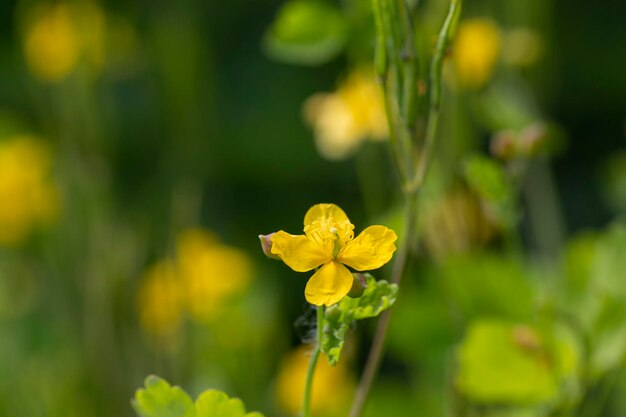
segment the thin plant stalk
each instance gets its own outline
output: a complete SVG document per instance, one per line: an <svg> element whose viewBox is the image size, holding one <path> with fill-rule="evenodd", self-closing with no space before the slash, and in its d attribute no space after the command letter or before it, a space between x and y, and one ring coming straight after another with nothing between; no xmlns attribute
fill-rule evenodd
<svg viewBox="0 0 626 417"><path fill-rule="evenodd" d="M451 0L450 8L440 31L435 50L430 63L429 86L429 102L427 122L423 146L411 173L399 172L402 183L402 189L405 199L405 217L404 238L394 264L390 281L399 285L406 269L417 233L417 199L430 163L438 125L442 91L441 80L444 60L460 13L462 0ZM378 323L365 367L348 417L360 417L379 367L384 349L385 340L391 317L391 310L387 310L382 315ZM389 21L389 14L385 15L385 6L389 6L389 0L373 0L374 12L379 12L383 15L376 18L378 37L391 40L376 43L395 50L385 52L382 56L398 55L397 33L389 30L393 23ZM415 121L399 118L389 109L394 110L394 103L387 106L387 116L389 120L391 137L398 133L411 132ZM398 74L397 63L389 59L386 63L376 62L377 73L384 68L385 74L378 74L380 80L388 81L387 72L391 69L392 74ZM404 143L401 138L394 137L390 142L393 155L406 154L406 149L399 149ZM385 99L388 103L399 96L390 97L388 88L384 88ZM399 120L404 122L405 126L397 126ZM406 92L417 86L410 85ZM416 148L410 148L409 153L415 152ZM394 81L399 81L395 76ZM411 20L405 20L405 24Z"/></svg>
<svg viewBox="0 0 626 417"><path fill-rule="evenodd" d="M302 417L311 417L311 397L315 370L321 351L321 341L323 333L324 319L324 306L319 306L317 309L317 334L315 346L310 358L305 383L302 411Z"/></svg>
<svg viewBox="0 0 626 417"><path fill-rule="evenodd" d="M392 309L383 312L378 322L375 335L361 379L359 386L356 392L350 412L348 417L356 417L360 416L362 412L373 381L376 376L384 348L385 337L389 326ZM417 206L417 192L406 193L405 210L405 222L406 226L403 241L398 254L394 261L391 278L390 279L392 283L399 284L403 276L416 234Z"/></svg>

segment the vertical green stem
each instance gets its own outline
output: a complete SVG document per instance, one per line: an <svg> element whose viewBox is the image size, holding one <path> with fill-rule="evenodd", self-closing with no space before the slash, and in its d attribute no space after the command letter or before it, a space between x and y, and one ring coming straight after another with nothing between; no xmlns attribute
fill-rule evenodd
<svg viewBox="0 0 626 417"><path fill-rule="evenodd" d="M303 401L303 406L302 417L311 417L311 396L313 383L313 379L317 362L321 352L321 341L323 332L325 307L320 305L317 309L317 334L316 343L310 359L306 377Z"/></svg>
<svg viewBox="0 0 626 417"><path fill-rule="evenodd" d="M411 98L404 102L405 114L398 107L404 97L398 93L398 86L402 86L408 75L403 69L415 71L414 63L409 61L405 67L401 61L402 47L408 47L413 49L410 53L414 53L412 22L409 17L406 3L400 1L400 8L403 13L404 35L411 37L407 45L403 45L398 30L398 14L393 12L391 5L398 5L390 0L373 0L375 13L381 15L376 17L378 36L392 40L382 44L391 49L385 51L385 57L392 56L396 57L378 65L376 70L386 69L395 83L395 88L385 88L384 92L387 105L386 109L390 127L390 143L403 184L403 193L405 197L405 215L404 238L392 270L391 282L399 284L402 279L417 233L417 198L426 174L435 140L438 123L442 89L441 80L444 59L460 13L462 0L451 0L450 7L439 34L436 48L431 60L429 83L429 108L424 145L414 165L413 159L403 160L400 156L412 155L416 151L415 144L419 142L406 141L406 133L411 131L415 120L407 120L408 116L414 116L405 112L412 106ZM370 352L348 417L359 417L362 412L381 360L384 349L384 344L392 313L388 309L382 315L378 323ZM413 94L413 85L403 92ZM388 82L389 78L379 75L384 80ZM412 84L415 79L408 77Z"/></svg>
<svg viewBox="0 0 626 417"><path fill-rule="evenodd" d="M359 417L363 411L370 389L379 367L382 356L386 334L389 326L392 310L386 310L381 316L377 326L372 345L361 380L356 392L349 415L349 417ZM417 191L405 193L405 227L403 241L398 254L394 262L392 273L390 281L395 284L399 284L403 276L416 235L417 225Z"/></svg>

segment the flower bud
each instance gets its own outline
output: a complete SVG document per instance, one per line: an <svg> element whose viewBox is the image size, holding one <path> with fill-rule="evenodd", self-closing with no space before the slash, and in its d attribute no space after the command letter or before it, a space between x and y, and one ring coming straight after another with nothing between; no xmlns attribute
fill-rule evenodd
<svg viewBox="0 0 626 417"><path fill-rule="evenodd" d="M509 130L505 130L497 133L492 137L490 145L490 151L493 156L499 158L500 160L507 161L513 159L517 154L517 135L513 132Z"/></svg>
<svg viewBox="0 0 626 417"><path fill-rule="evenodd" d="M362 296L364 292L367 288L367 280L364 274L360 273L352 273L353 281L352 286L347 296L351 298L358 298Z"/></svg>
<svg viewBox="0 0 626 417"><path fill-rule="evenodd" d="M267 235L261 235L261 234L258 236L260 241L262 250L263 252L268 258L273 259L280 260L279 256L271 252L272 244L272 243L271 239L274 234L275 233L271 233Z"/></svg>
<svg viewBox="0 0 626 417"><path fill-rule="evenodd" d="M525 155L530 156L534 156L540 153L545 146L546 138L547 134L546 127L542 122L536 122L525 128L520 134L521 148Z"/></svg>

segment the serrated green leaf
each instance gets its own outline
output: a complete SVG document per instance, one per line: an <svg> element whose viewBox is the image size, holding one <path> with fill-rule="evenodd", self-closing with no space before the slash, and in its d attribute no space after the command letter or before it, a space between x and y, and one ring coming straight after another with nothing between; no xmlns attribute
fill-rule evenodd
<svg viewBox="0 0 626 417"><path fill-rule="evenodd" d="M181 388L176 386L172 387L164 380L156 376L152 375L146 378L145 383L145 388L138 390L132 403L134 409L140 417L195 417L193 401Z"/></svg>
<svg viewBox="0 0 626 417"><path fill-rule="evenodd" d="M145 389L138 390L132 403L135 410L140 417L263 417L262 413L254 412L246 413L245 406L239 398L231 398L223 392L216 390L209 390L202 392L195 402L179 387L172 387L164 380L156 376L149 376L145 382Z"/></svg>
<svg viewBox="0 0 626 417"><path fill-rule="evenodd" d="M265 36L264 41L264 49L272 58L285 63L305 65L320 65L335 57L345 46L347 34L347 23L342 13L335 6L319 0L293 0L286 3L280 10L275 20Z"/></svg>
<svg viewBox="0 0 626 417"><path fill-rule="evenodd" d="M324 330L321 343L321 348L327 357L330 364L334 366L339 361L340 355L344 345L346 334L350 326L354 321L378 316L383 311L391 307L395 302L397 296L398 288L397 284L391 284L384 280L376 281L371 275L366 274L368 287L360 298L345 297L342 301L330 307L326 310L324 323Z"/></svg>

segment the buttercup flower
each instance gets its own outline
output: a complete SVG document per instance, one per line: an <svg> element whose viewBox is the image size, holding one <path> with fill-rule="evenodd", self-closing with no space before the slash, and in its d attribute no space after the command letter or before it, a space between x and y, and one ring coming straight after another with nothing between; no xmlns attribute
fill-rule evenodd
<svg viewBox="0 0 626 417"><path fill-rule="evenodd" d="M346 416L349 405L349 399L355 384L349 369L343 361L333 368L326 360L320 360L317 364L314 376L311 403L311 407L313 415L336 416ZM305 387L305 379L307 371L310 353L307 346L300 346L291 352L282 360L276 380L275 393L280 408L290 415L297 415L301 410L301 400Z"/></svg>
<svg viewBox="0 0 626 417"><path fill-rule="evenodd" d="M53 83L59 82L68 77L76 68L82 60L97 69L102 65L103 57L105 16L103 12L96 4L89 1L67 3L62 2L54 4L40 3L29 9L25 17L23 46L26 63L30 72L42 81Z"/></svg>
<svg viewBox="0 0 626 417"><path fill-rule="evenodd" d="M390 260L396 248L394 243L397 239L396 233L386 227L378 225L368 227L354 239L354 226L342 209L333 204L319 204L310 208L304 218L304 235L292 235L281 230L271 236L271 253L277 256L296 272L305 272L320 267L306 284L305 295L308 302L315 305L332 305L341 300L351 289L353 282L352 273L345 267L348 266L358 271L365 271L379 268Z"/></svg>
<svg viewBox="0 0 626 417"><path fill-rule="evenodd" d="M189 229L181 233L177 240L177 257L176 261L177 273L180 281L187 310L192 319L198 322L206 323L216 318L234 297L242 293L249 286L252 276L252 265L246 253L237 248L220 243L218 239L205 230L199 229Z"/></svg>
<svg viewBox="0 0 626 417"><path fill-rule="evenodd" d="M456 39L454 46L453 60L459 82L464 88L478 89L485 85L492 75L501 50L501 41L500 30L493 21L486 19L479 18L460 22Z"/></svg>
<svg viewBox="0 0 626 417"><path fill-rule="evenodd" d="M179 329L183 314L183 306L180 286L176 275L176 271L175 267L171 261L160 261L148 269L143 278L139 289L138 298L139 315L140 323L145 330L154 335L161 336L166 336L171 335Z"/></svg>
<svg viewBox="0 0 626 417"><path fill-rule="evenodd" d="M58 191L55 183L51 177L52 169L52 156L49 150L41 140L27 136L16 136L0 141L0 246L15 247L23 243L33 230L39 226L48 224L55 220L58 210Z"/></svg>
<svg viewBox="0 0 626 417"><path fill-rule="evenodd" d="M339 160L347 157L354 153L363 140L369 139L376 141L384 140L388 136L387 121L384 108L383 95L375 81L374 74L362 71L353 72L341 85L335 93L318 93L309 98L304 104L304 115L306 120L314 129L315 133L316 147L322 156L331 160Z"/></svg>

